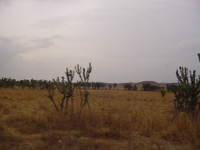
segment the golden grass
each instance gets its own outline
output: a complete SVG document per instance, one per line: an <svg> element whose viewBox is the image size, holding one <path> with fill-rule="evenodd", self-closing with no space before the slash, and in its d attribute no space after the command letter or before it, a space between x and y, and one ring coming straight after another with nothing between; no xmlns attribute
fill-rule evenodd
<svg viewBox="0 0 200 150"><path fill-rule="evenodd" d="M48 92L44 90L22 89L0 89L0 149L29 149L40 150L72 149L76 150L81 149L103 149L101 150L109 149L113 150L117 149L152 150L183 150L200 149L200 123L192 120L184 114L179 114L174 117L173 103L174 93L169 93L163 98L159 92L130 91L116 90L90 90L90 96L91 114L88 110L87 106L81 109L80 106L80 98L77 94L77 90L75 93L74 115L71 121L69 115L65 116L60 115L55 109L52 103L45 95ZM60 99L62 96L56 93L56 98Z"/></svg>

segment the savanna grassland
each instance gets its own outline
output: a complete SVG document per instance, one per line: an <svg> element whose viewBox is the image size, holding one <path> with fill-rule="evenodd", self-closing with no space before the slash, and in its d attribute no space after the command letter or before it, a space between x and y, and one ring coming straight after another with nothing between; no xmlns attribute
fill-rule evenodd
<svg viewBox="0 0 200 150"><path fill-rule="evenodd" d="M71 115L61 115L55 109L52 102L44 95L48 92L44 90L13 88L0 88L0 149L3 150L86 150L93 150L97 149L102 150L196 150L200 149L200 122L194 121L184 114L175 115L173 103L174 95L173 93L168 93L163 98L159 92L129 91L125 91L121 89L115 90L89 90L90 93L89 97L91 110L89 111L87 106L80 108L80 97L76 96L78 91L75 91L74 98L74 111L73 118L68 117ZM59 92L55 92L55 99L61 99Z"/></svg>

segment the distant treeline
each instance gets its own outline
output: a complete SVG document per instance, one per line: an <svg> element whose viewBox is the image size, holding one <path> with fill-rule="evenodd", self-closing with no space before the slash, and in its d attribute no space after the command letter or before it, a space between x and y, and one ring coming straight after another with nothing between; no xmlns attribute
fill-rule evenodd
<svg viewBox="0 0 200 150"><path fill-rule="evenodd" d="M26 88L31 88L35 89L38 88L42 89L46 89L51 85L53 81L41 80L34 80L36 79L27 80L29 79L19 80L8 78L1 78L0 81L0 88L13 88L17 86L23 88L28 87Z"/></svg>
<svg viewBox="0 0 200 150"><path fill-rule="evenodd" d="M53 85L53 81L47 80L37 80L33 79L29 80L27 79L19 80L8 78L1 78L0 81L0 88L14 88L15 86L23 88L28 87L26 88L39 89L47 89ZM116 88L118 84L116 83L95 82L88 82L87 86L91 89L114 89ZM142 87L142 90L145 91L157 91L165 87L162 87L150 84L151 83L144 83ZM138 90L137 84L133 85L131 83L127 83L123 85L125 91L126 90L134 90L134 91ZM166 84L166 86L167 91L172 92L176 89L176 85L174 84ZM73 83L73 86L77 87L78 86L83 86L82 83Z"/></svg>
<svg viewBox="0 0 200 150"><path fill-rule="evenodd" d="M144 91L157 91L161 89L164 89L166 87L162 87L155 85L153 85L149 83L144 83L142 87Z"/></svg>
<svg viewBox="0 0 200 150"><path fill-rule="evenodd" d="M153 85L150 83L145 83L142 85L142 89L140 90L147 91L158 91L162 89L166 89L165 88L168 90L166 91L172 92L176 90L177 86L176 84L166 84L166 87L165 86L161 86ZM123 85L125 91L126 90L131 90L135 91L139 89L138 88L136 84L127 83Z"/></svg>
<svg viewBox="0 0 200 150"><path fill-rule="evenodd" d="M132 85L131 83L127 83L125 84L124 85L124 90L132 90L137 91L138 90L137 85Z"/></svg>
<svg viewBox="0 0 200 150"><path fill-rule="evenodd" d="M141 90L146 91L155 91L159 90L163 88L164 88L166 87L162 87L150 84L151 83L144 83ZM134 91L138 90L138 88L136 84L132 85L131 83L128 83L124 84L124 90L133 90Z"/></svg>
<svg viewBox="0 0 200 150"><path fill-rule="evenodd" d="M150 83L145 83L145 85L144 83L142 87L144 91L158 91L162 89L165 89L166 88L168 92L173 92L177 89L177 85L175 84L166 84L166 87L162 86L151 85Z"/></svg>
<svg viewBox="0 0 200 150"><path fill-rule="evenodd" d="M40 89L47 89L51 87L52 87L54 81L44 80L34 80L36 79L27 80L29 79L19 80L8 78L1 78L0 81L0 88L13 88L17 86L18 87L25 88ZM112 83L96 82L88 82L87 84L88 88L95 89L113 89L117 87L117 83ZM83 86L82 83L73 83L73 86L77 87L79 86Z"/></svg>

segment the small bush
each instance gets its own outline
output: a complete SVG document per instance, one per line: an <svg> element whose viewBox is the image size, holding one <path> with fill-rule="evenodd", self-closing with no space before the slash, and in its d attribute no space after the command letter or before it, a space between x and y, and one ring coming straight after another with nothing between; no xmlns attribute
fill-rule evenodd
<svg viewBox="0 0 200 150"><path fill-rule="evenodd" d="M163 89L162 90L161 88L160 92L163 98L166 94L167 92L167 90Z"/></svg>

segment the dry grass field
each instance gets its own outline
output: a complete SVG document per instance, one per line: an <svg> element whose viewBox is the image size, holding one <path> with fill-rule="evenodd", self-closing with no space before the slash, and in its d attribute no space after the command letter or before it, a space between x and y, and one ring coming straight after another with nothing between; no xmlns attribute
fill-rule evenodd
<svg viewBox="0 0 200 150"><path fill-rule="evenodd" d="M74 114L71 121L69 115L60 115L55 109L52 102L46 97L47 91L43 90L23 89L14 88L16 89L0 89L0 149L3 150L96 150L102 150L200 150L200 122L193 121L187 116L183 114L174 115L173 101L174 97L173 93L167 93L165 97L161 97L160 92L129 91L117 90L90 90L89 100L90 98L91 111L88 111L88 107L80 108L80 97L75 95ZM56 92L56 98L60 99L61 95Z"/></svg>

